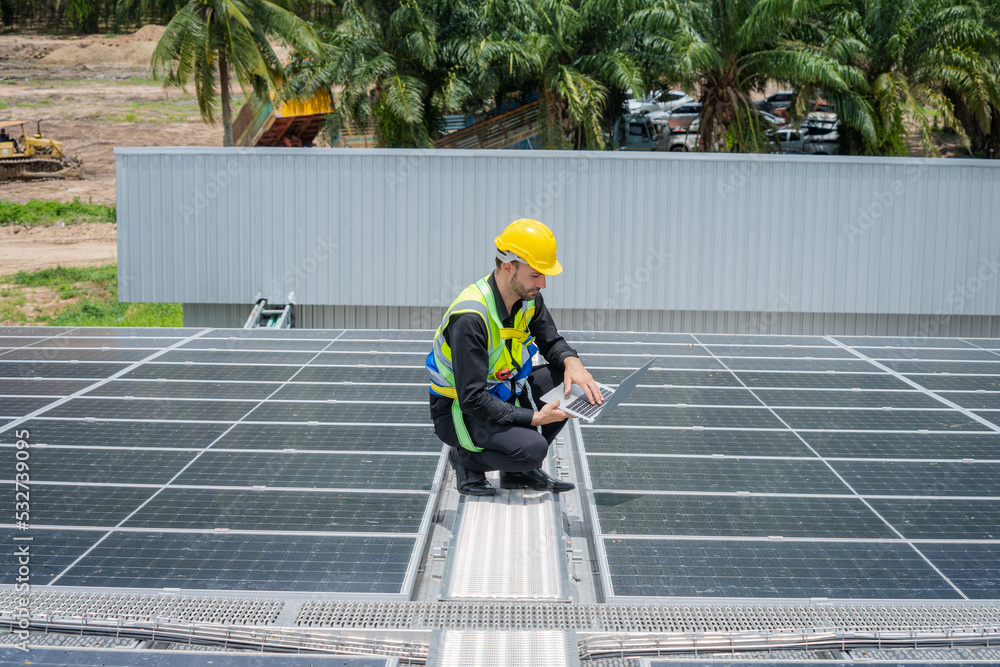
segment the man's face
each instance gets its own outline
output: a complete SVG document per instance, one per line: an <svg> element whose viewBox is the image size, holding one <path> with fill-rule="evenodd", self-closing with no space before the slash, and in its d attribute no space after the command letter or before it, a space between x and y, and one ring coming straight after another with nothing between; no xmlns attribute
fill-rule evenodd
<svg viewBox="0 0 1000 667"><path fill-rule="evenodd" d="M523 265L519 262L514 262L515 269L509 281L509 287L517 296L523 300L531 300L535 298L541 289L544 289L546 285L545 275L538 272L533 269L528 265Z"/></svg>

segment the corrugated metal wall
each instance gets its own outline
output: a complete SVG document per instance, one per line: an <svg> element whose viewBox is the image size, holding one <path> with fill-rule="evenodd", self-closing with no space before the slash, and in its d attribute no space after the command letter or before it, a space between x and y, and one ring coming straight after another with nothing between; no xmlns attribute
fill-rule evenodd
<svg viewBox="0 0 1000 667"><path fill-rule="evenodd" d="M844 157L605 153L579 152L117 148L120 299L128 301L184 302L192 324L207 324L209 304L238 304L244 314L258 295L279 303L294 291L301 326L380 325L431 328L457 291L492 268L492 239L510 220L527 215L544 221L556 232L565 273L549 282L547 302L565 309L563 327L643 330L770 331L913 334L932 329L948 335L996 335L1000 321L1000 164L973 160L864 159Z"/></svg>
<svg viewBox="0 0 1000 667"><path fill-rule="evenodd" d="M553 315L563 330L591 331L595 330L757 334L802 334L898 336L909 335L924 338L940 336L1000 337L1000 318L980 316L815 314L811 313L765 312L752 313L738 312L646 311L622 310L590 311L554 308ZM298 306L294 308L295 327L325 329L353 328L372 329L436 329L445 308L370 307L356 306ZM241 327L250 313L250 305L218 304L184 304L184 321L187 326Z"/></svg>

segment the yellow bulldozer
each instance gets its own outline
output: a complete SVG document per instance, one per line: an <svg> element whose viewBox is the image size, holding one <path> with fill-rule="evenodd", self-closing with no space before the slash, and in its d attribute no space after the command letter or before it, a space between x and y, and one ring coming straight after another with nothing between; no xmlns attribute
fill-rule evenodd
<svg viewBox="0 0 1000 667"><path fill-rule="evenodd" d="M41 133L40 121L37 122L35 135L28 135L25 129L26 122L18 120L0 121L0 180L51 178L82 178L82 160L78 157L70 158L63 152L62 143L50 138L44 138Z"/></svg>

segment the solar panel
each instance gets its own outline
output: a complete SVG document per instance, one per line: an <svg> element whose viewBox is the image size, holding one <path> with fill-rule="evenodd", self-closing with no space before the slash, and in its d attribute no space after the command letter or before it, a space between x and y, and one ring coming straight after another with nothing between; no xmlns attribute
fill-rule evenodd
<svg viewBox="0 0 1000 667"><path fill-rule="evenodd" d="M593 491L592 519L604 569L599 576L609 600L686 598L977 599L1000 598L1000 579L987 563L996 556L1000 466L998 412L962 409L992 407L996 390L992 354L957 340L876 339L872 338L696 335L691 358L702 348L726 367L704 384L705 371L687 370L674 382L648 379L606 423L578 429L586 478ZM880 367L854 353L887 360Z"/></svg>
<svg viewBox="0 0 1000 667"><path fill-rule="evenodd" d="M442 446L430 428L425 383L398 386L412 401L386 405L375 402L377 391L396 391L399 344L357 337L335 354L321 355L343 331L107 330L2 330L10 346L0 363L0 410L7 424L0 433L0 447L14 448L16 431L28 431L30 444L32 569L38 587L178 588L190 591L260 591L408 596L427 535L440 477ZM10 519L1 528L11 539L20 532ZM320 376L331 370L344 374L335 385ZM344 364L333 367L308 364L332 359Z"/></svg>
<svg viewBox="0 0 1000 667"><path fill-rule="evenodd" d="M433 563L429 543L447 533L456 511L442 509L442 446L430 425L423 360L430 343L430 331L0 329L0 450L15 447L14 429L30 431L32 483L30 531L20 531L10 517L0 527L6 540L31 535L33 589L41 591L179 591L217 596L280 595L282 599L386 600L435 599L448 566ZM740 600L951 601L1000 599L1000 513L1000 377L984 341L903 338L566 333L598 380L614 385L655 354L658 358L630 399L599 424L572 426L569 447L554 447L553 459L574 461L581 493L559 502L570 516L572 540L587 538L601 600L609 603ZM5 567L16 570L13 553L4 554Z"/></svg>
<svg viewBox="0 0 1000 667"><path fill-rule="evenodd" d="M731 540L620 538L609 537L606 543L613 595L635 597L824 598L869 599L960 599L960 595L911 546L899 543L815 541Z"/></svg>

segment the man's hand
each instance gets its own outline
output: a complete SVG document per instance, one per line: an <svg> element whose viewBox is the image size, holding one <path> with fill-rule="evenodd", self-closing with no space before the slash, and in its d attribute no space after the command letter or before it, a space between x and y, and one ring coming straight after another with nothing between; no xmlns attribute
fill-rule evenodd
<svg viewBox="0 0 1000 667"><path fill-rule="evenodd" d="M563 361L565 370L564 375L564 383L565 393L568 398L573 383L582 389L588 400L592 404L599 404L603 403L603 397L599 387L588 370L586 370L578 357L566 357Z"/></svg>
<svg viewBox="0 0 1000 667"><path fill-rule="evenodd" d="M535 412L532 417L531 426L536 427L555 422L562 421L570 417L570 415L559 408L560 402L558 399L544 405L539 412Z"/></svg>

